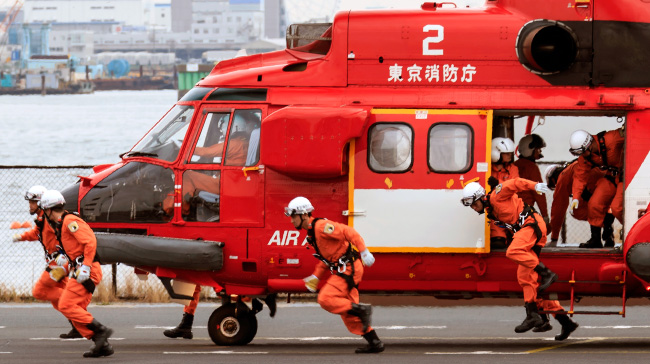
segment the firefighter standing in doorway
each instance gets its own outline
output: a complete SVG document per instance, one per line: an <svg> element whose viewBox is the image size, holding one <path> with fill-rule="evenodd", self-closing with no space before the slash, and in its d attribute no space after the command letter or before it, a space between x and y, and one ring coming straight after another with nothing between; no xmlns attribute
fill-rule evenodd
<svg viewBox="0 0 650 364"><path fill-rule="evenodd" d="M506 256L518 264L517 277L519 283L523 290L526 313L526 317L522 323L515 328L515 332L522 333L543 325L544 321L539 314L537 306L537 295L546 289L557 280L557 275L545 266L539 259L539 252L546 242L546 227L540 215L536 213L517 196L517 192L529 190L544 193L549 191L545 183L538 183L520 178L516 178L497 185L494 179L493 188L488 196L485 190L478 182L472 182L464 186L462 204L470 207L480 214L487 212L488 218L497 224L505 227L513 233L513 239L506 252ZM562 324L562 333L556 340L563 340L578 326L570 320L566 321L558 318ZM541 280L537 282L539 276Z"/></svg>
<svg viewBox="0 0 650 364"><path fill-rule="evenodd" d="M499 183L519 177L519 170L514 161L515 144L510 138L497 137L492 139L491 152L491 176L497 179ZM503 228L490 223L490 242L491 250L502 249L506 249L511 239L508 232Z"/></svg>
<svg viewBox="0 0 650 364"><path fill-rule="evenodd" d="M363 266L371 266L375 260L373 256L366 247L363 240L356 230L346 225L330 221L326 219L312 217L311 213L314 209L309 200L304 197L295 197L285 209L285 215L291 218L292 223L297 230L303 229L307 230L307 239L316 252L315 256L322 261L317 264L313 274L304 279L306 287L312 292L316 292L319 281L326 278L328 271L332 272L325 284L320 290L318 297L318 301L322 308L331 313L340 315L347 328L351 333L364 336L369 345L357 349L355 353L378 353L384 351L384 346L374 330L370 327L372 310L371 305L359 304L359 293L357 287L361 280L364 271Z"/></svg>
<svg viewBox="0 0 650 364"><path fill-rule="evenodd" d="M59 299L68 281L67 274L68 263L63 261L63 266L57 265L56 258L60 253L57 248L57 241L54 232L49 225L45 224L42 210L39 206L39 202L46 188L42 186L33 186L25 193L25 198L29 203L29 211L31 215L36 215L35 226L31 229L21 234L15 233L12 238L13 242L24 241L38 241L42 244L45 254L45 258L47 266L34 286L32 293L34 298L43 301L49 301L56 310L59 311ZM73 339L82 337L71 322L72 328L68 333L59 334L61 339Z"/></svg>
<svg viewBox="0 0 650 364"><path fill-rule="evenodd" d="M113 330L101 324L87 311L87 307L91 300L95 287L102 280L102 271L99 262L94 261L97 245L96 238L91 228L80 217L64 210L65 200L59 191L49 190L44 192L39 203L47 222L53 229L60 244L62 252L56 260L59 265L66 262L70 263L71 276L59 299L59 309L73 324L81 335L88 339L92 339L95 343L88 352L83 353L83 357L94 357L109 356L114 353L112 346L108 342L108 338L112 335Z"/></svg>
<svg viewBox="0 0 650 364"><path fill-rule="evenodd" d="M515 163L518 169L519 177L536 182L543 182L542 176L536 161L544 157L541 150L546 147L546 143L542 137L536 134L528 134L520 139L518 146L519 157ZM526 204L532 207L537 203L538 210L547 226L547 231L551 230L551 223L548 212L547 203L545 195L540 195L532 191L522 191L517 194Z"/></svg>
<svg viewBox="0 0 650 364"><path fill-rule="evenodd" d="M606 226L603 236L609 247L613 247L613 231L610 227L614 217L622 223L623 197L622 169L623 165L624 130L621 128L599 133L594 136L583 130L574 131L570 138L570 151L574 156L578 156L578 161L574 173L574 179L572 189L573 198L571 202L571 209L577 209L580 203L578 197L582 195L589 178L590 171L595 168L605 171L605 176L599 180L588 203L588 221L590 225L591 237L589 241L580 245L581 248L602 248L601 233L601 227ZM611 214L607 213L611 208Z"/></svg>

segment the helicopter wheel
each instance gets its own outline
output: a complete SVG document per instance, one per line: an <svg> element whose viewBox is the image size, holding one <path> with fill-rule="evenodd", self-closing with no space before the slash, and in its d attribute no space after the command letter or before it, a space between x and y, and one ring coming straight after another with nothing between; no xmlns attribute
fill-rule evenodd
<svg viewBox="0 0 650 364"><path fill-rule="evenodd" d="M216 309L211 315L208 322L208 331L211 339L216 345L225 346L234 346L245 345L251 342L257 333L257 320L254 313L249 310L236 314L235 304L227 304Z"/></svg>

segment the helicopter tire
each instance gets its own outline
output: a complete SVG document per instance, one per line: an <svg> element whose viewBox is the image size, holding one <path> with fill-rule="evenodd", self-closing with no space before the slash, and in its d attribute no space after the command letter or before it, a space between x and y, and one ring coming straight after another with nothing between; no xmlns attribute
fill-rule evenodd
<svg viewBox="0 0 650 364"><path fill-rule="evenodd" d="M258 326L255 314L251 311L242 312L237 316L234 304L227 304L216 309L211 315L208 322L208 330L210 337L215 344L221 346L238 346L245 345L251 342L256 335Z"/></svg>

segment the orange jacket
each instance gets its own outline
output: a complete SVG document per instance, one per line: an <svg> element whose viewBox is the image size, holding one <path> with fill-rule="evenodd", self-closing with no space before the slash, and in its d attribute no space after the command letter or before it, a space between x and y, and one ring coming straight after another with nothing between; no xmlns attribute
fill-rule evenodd
<svg viewBox="0 0 650 364"><path fill-rule="evenodd" d="M597 136L592 136L593 138L591 149L592 150L590 158L594 165L584 157L584 154L579 156L574 173L574 180L572 190L572 194L576 199L576 196L580 196L586 185L589 178L589 173L592 169L604 164L600 153L599 142ZM608 166L613 167L621 168L623 164L623 157L624 138L622 129L607 131L604 135L604 139Z"/></svg>
<svg viewBox="0 0 650 364"><path fill-rule="evenodd" d="M330 262L336 261L345 254L348 248L348 242L354 246L360 252L366 249L364 241L358 232L353 228L343 224L323 219L317 221L314 227L314 232L317 245L321 255ZM319 262L316 266L313 274L320 279L323 279L329 271L329 267L323 262ZM314 218L310 217L310 226L313 222Z"/></svg>
<svg viewBox="0 0 650 364"><path fill-rule="evenodd" d="M73 214L67 214L62 221L61 232L61 240L66 253L70 259L74 260L82 254L84 257L83 265L92 266L96 252L97 242L94 233L87 223L77 216Z"/></svg>
<svg viewBox="0 0 650 364"><path fill-rule="evenodd" d="M46 221L44 221L43 211L39 209L36 220L40 223L43 223L44 226L42 231L36 226L29 230L21 234L21 241L39 241L39 236L41 237L40 241L42 242L46 249L48 254L52 254L57 251L56 245L58 244L56 237L53 230Z"/></svg>
<svg viewBox="0 0 650 364"><path fill-rule="evenodd" d="M519 171L519 177L522 178L537 182L543 182L541 173L536 163L526 158L520 158L515 163ZM548 209L545 195L540 195L533 191L521 191L518 195L525 203L532 207L534 207L536 201L541 216L545 217L548 216Z"/></svg>
<svg viewBox="0 0 650 364"><path fill-rule="evenodd" d="M246 162L248 146L248 140L240 138L230 138L228 142L225 165L243 166ZM223 156L224 143L218 143L211 146L205 147L196 147L193 154L203 157L213 158L219 156Z"/></svg>
<svg viewBox="0 0 650 364"><path fill-rule="evenodd" d="M510 224L518 223L519 215L522 211L524 207L523 201L518 197L518 193L522 191L535 191L536 182L520 178L515 178L504 182L497 186L494 190L490 192L490 203L492 210L491 215L498 220L505 223ZM530 216L527 220L532 219Z"/></svg>
<svg viewBox="0 0 650 364"><path fill-rule="evenodd" d="M503 168L500 170L497 169L495 164L492 164L492 169L491 176L494 176L501 183L507 180L513 179L519 177L519 171L517 166L513 163L508 163L507 165L503 165Z"/></svg>
<svg viewBox="0 0 650 364"><path fill-rule="evenodd" d="M578 161L574 161L563 170L558 177L553 196L553 200L551 210L551 223L552 229L551 238L557 240L570 202L575 171ZM597 181L604 176L605 171L595 168L590 171L586 186L589 191L593 192L595 188ZM577 196L580 205L587 203L582 200L581 196Z"/></svg>

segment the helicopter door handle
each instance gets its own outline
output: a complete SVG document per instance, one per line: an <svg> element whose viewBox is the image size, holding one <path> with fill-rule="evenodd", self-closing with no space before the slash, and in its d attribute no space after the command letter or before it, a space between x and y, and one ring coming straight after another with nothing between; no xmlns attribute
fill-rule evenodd
<svg viewBox="0 0 650 364"><path fill-rule="evenodd" d="M264 165L258 165L260 166L244 167L242 168L242 172L243 170L244 177L248 177L247 172L250 171L259 171L262 175L264 171Z"/></svg>

